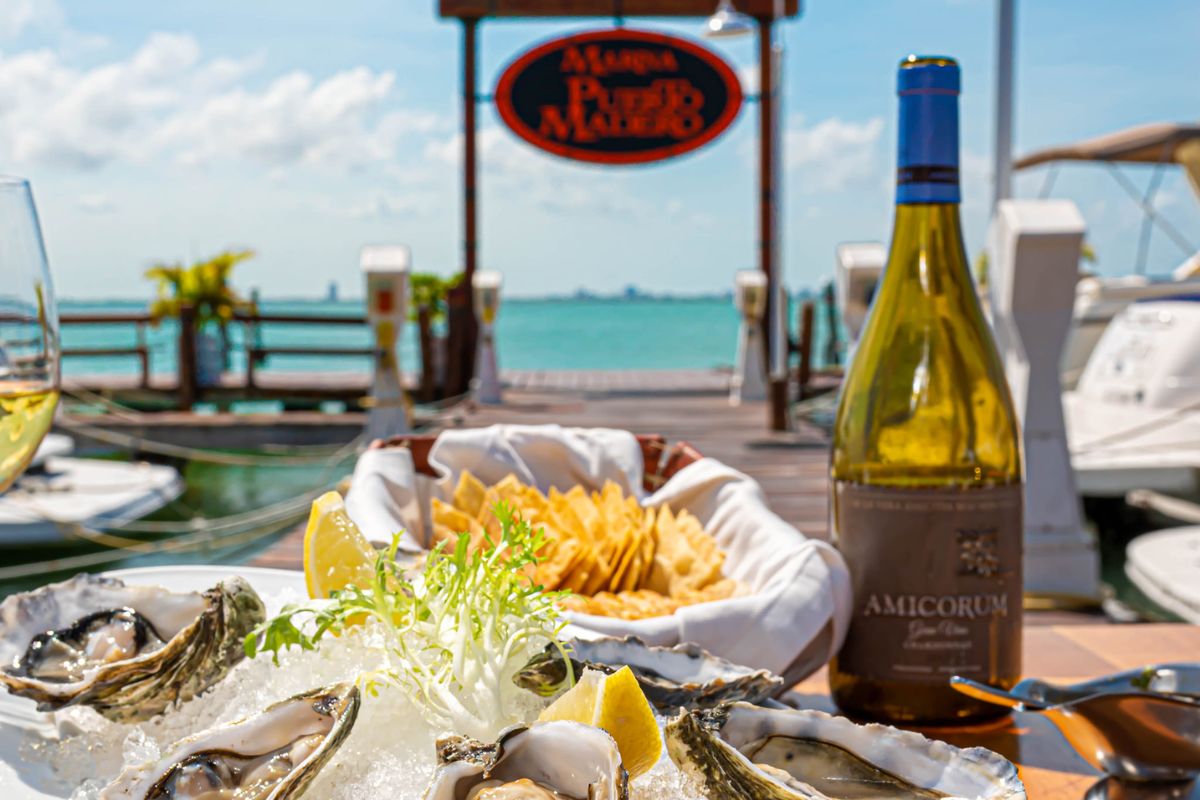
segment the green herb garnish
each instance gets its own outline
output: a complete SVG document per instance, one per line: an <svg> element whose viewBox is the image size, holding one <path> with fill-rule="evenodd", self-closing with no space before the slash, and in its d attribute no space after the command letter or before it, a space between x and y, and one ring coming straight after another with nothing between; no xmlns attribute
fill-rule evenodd
<svg viewBox="0 0 1200 800"><path fill-rule="evenodd" d="M511 679L533 651L553 642L571 667L558 635L566 623L555 606L565 593L544 591L531 577L545 541L543 529L534 530L506 503L498 503L493 510L501 526L500 539L472 552L469 535L460 533L451 551L442 543L430 552L420 573L409 580L395 562L399 535L377 557L370 587L347 586L328 600L290 605L245 638L245 650L250 657L270 651L277 665L280 651L295 647L313 651L329 632L338 635L357 625L374 623L384 632L388 654L387 665L369 675L369 688L392 684L423 708L429 723L471 736L489 736L513 717L512 702L521 691Z"/></svg>

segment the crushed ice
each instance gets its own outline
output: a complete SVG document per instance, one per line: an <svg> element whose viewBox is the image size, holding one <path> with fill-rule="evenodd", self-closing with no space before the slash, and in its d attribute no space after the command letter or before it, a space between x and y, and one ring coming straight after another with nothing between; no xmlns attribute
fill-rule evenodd
<svg viewBox="0 0 1200 800"><path fill-rule="evenodd" d="M87 708L70 708L53 715L57 739L30 733L22 749L23 757L49 763L72 800L97 800L101 789L124 768L158 759L175 742L205 729L253 715L272 703L316 687L356 678L363 673L385 666L386 656L380 635L362 627L337 638L327 637L316 651L289 650L280 654L277 668L268 653L240 663L223 681L200 697L141 724L112 724ZM439 734L423 721L418 709L397 689L382 687L376 697L365 692L358 719L348 738L305 793L305 800L420 799L435 766L434 742ZM632 782L631 795L634 800L691 799L699 797L683 782L683 776L665 754L652 771ZM547 702L529 692L527 706L520 711L531 720ZM266 597L272 611L296 598Z"/></svg>

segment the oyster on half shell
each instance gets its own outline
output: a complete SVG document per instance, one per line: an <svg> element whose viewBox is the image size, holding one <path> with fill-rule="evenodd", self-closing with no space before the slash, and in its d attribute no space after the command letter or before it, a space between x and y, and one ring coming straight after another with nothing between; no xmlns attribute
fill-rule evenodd
<svg viewBox="0 0 1200 800"><path fill-rule="evenodd" d="M100 800L286 800L300 796L352 730L359 709L361 692L350 682L314 690L274 704L255 716L205 731L177 742L158 761L127 768L100 793Z"/></svg>
<svg viewBox="0 0 1200 800"><path fill-rule="evenodd" d="M622 638L606 637L592 640L574 639L564 645L570 656L575 676L580 675L585 667L610 674L627 665L633 671L647 698L660 709L713 707L723 702L741 700L758 703L777 693L783 686L783 679L765 670L754 670L717 657L691 643L668 647L650 646L634 635ZM557 647L549 645L514 676L514 681L523 688L548 695L560 688L566 678L566 666Z"/></svg>
<svg viewBox="0 0 1200 800"><path fill-rule="evenodd" d="M1024 800L1026 794L1013 763L985 748L960 749L918 734L878 724L862 725L818 711L764 708L744 703L735 703L699 712L683 711L665 727L668 755L711 800L849 800L856 797L877 800L960 798L975 800Z"/></svg>
<svg viewBox="0 0 1200 800"><path fill-rule="evenodd" d="M176 593L161 587L127 585L118 579L82 574L66 581L8 597L0 606L0 681L12 694L33 699L41 711L51 711L72 705L86 705L115 722L144 720L162 712L169 704L188 700L224 677L228 670L244 657L243 638L266 618L264 604L248 583L234 577L207 591Z"/></svg>
<svg viewBox="0 0 1200 800"><path fill-rule="evenodd" d="M628 777L615 741L602 729L575 722L555 721L507 728L493 745L460 736L443 737L437 741L438 766L424 796L425 800L628 800Z"/></svg>

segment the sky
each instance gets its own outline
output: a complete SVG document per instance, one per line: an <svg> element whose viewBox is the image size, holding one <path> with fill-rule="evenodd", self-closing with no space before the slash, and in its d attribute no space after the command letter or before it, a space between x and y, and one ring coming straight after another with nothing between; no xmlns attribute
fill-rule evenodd
<svg viewBox="0 0 1200 800"><path fill-rule="evenodd" d="M243 265L235 283L270 296L319 297L334 280L345 296L362 294L356 254L365 243L408 243L417 269L448 274L461 268L459 25L437 18L435 0L104 0L0 0L0 171L31 179L60 298L140 298L151 291L141 272L153 262L198 259L228 247L253 247L259 256ZM802 17L785 25L784 276L792 289L817 287L831 277L837 243L889 239L895 142L894 66L908 52L953 54L962 64L963 219L972 258L984 242L989 206L993 114L994 0L808 0ZM652 291L694 293L726 290L736 270L756 266L755 106L749 104L726 135L696 153L651 166L613 168L579 164L539 153L508 131L490 106L480 107L480 266L504 272L506 293L529 296L586 289L609 293L632 283ZM1151 121L1195 121L1200 104L1200 2L1161 0L1136 6L1114 0L1018 0L1015 153ZM1132 271L1142 215L1103 167L1083 165L1060 169L1052 195L1074 199L1087 221L1099 272L1114 275ZM489 21L481 32L481 90L489 91L506 63L531 45L563 32L603 27L608 19L564 22ZM1200 247L1200 212L1181 172L1167 171L1156 202L1162 214ZM756 86L753 38L709 45L734 64L751 92ZM1169 271L1186 253L1156 233L1148 259L1151 273ZM698 36L701 21L635 20L629 25ZM1039 170L1018 177L1017 196L1038 196L1047 172ZM1152 167L1126 169L1139 187L1151 179Z"/></svg>

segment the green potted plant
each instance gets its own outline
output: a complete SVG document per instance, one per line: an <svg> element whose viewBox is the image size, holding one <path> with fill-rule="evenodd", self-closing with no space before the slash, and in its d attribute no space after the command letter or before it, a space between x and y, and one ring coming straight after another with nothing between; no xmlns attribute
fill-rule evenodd
<svg viewBox="0 0 1200 800"><path fill-rule="evenodd" d="M150 315L157 322L167 318L179 318L181 309L186 305L194 309L196 326L197 383L202 386L213 386L219 382L228 346L227 324L240 312L253 312L254 305L237 294L230 284L231 273L237 264L254 256L253 250L226 250L210 258L190 265L158 263L146 270L145 277L156 282L157 294L150 307Z"/></svg>
<svg viewBox="0 0 1200 800"><path fill-rule="evenodd" d="M419 310L422 306L428 308L432 349L433 362L430 367L435 385L442 385L444 381L445 365L445 336L443 331L448 311L447 299L450 291L462 281L464 273L458 272L446 279L435 273L420 272L410 274L409 281L410 304L409 319L414 322L418 321Z"/></svg>
<svg viewBox="0 0 1200 800"><path fill-rule="evenodd" d="M429 309L431 323L438 324L444 321L447 310L447 298L449 291L463 280L463 272L457 273L446 279L435 273L420 272L410 274L409 281L410 303L410 320L416 321L419 307L424 306Z"/></svg>

